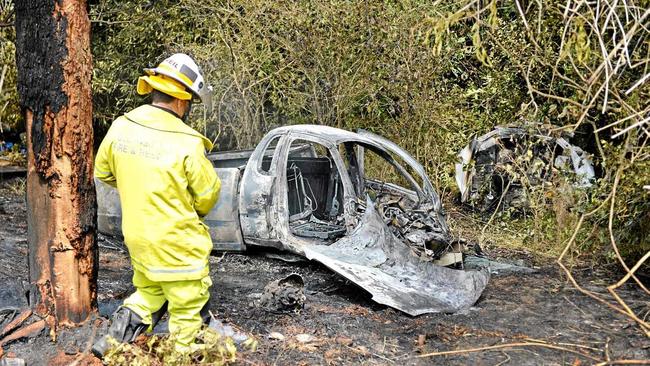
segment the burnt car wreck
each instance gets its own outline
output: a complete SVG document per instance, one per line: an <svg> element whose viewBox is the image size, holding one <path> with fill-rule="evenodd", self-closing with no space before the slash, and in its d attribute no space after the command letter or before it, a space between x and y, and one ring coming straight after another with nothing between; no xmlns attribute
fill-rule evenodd
<svg viewBox="0 0 650 366"><path fill-rule="evenodd" d="M529 195L530 191L552 180L555 176L562 175L567 177L574 188L586 188L591 186L595 176L593 167L588 154L578 147L569 143L565 136L553 137L550 132L538 126L533 130L516 127L498 127L482 136L475 138L464 148L458 154L460 160L456 165L456 182L460 192L461 201L481 211L512 208L517 209L526 209L529 204Z"/></svg>
<svg viewBox="0 0 650 366"><path fill-rule="evenodd" d="M272 247L317 261L369 292L375 301L414 315L433 312L455 312L473 306L490 280L488 271L469 271L453 269L437 265L436 261L452 249L451 238L440 200L422 166L408 153L392 142L366 131L355 133L330 127L313 125L298 125L274 129L265 136L254 150L218 152L208 155L222 181L222 192L218 203L204 219L209 229L216 251L243 251L250 246ZM97 181L99 231L108 235L121 235L121 217L118 192L114 189ZM372 176L383 175L389 170L390 182Z"/></svg>

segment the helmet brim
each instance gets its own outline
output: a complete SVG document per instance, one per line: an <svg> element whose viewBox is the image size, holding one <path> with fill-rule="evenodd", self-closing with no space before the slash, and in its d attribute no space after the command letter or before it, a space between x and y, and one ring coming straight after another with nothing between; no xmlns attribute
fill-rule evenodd
<svg viewBox="0 0 650 366"><path fill-rule="evenodd" d="M138 79L137 88L137 94L144 95L151 93L154 89L181 100L188 100L192 99L192 94L186 91L184 86L176 81L161 75L151 75L147 76L143 76Z"/></svg>

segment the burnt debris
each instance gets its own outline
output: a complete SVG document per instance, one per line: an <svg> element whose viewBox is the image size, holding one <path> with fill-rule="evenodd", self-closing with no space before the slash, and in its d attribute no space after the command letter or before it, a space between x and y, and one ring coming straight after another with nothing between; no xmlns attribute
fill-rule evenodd
<svg viewBox="0 0 650 366"><path fill-rule="evenodd" d="M304 306L305 301L304 286L304 281L300 275L293 273L284 278L270 282L264 289L259 301L259 306L268 311L276 313L280 313L299 312Z"/></svg>

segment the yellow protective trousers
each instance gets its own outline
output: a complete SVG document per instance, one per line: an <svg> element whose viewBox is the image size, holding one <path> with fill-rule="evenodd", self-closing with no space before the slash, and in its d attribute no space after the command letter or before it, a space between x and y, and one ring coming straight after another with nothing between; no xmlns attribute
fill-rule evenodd
<svg viewBox="0 0 650 366"><path fill-rule="evenodd" d="M133 311L140 316L145 324L152 325L152 314L160 309L166 301L168 302L169 322L169 331L175 337L177 350L187 349L194 341L196 334L202 326L202 320L200 312L209 299L209 289L212 284L210 277L206 276L197 280L167 281L153 282L140 271L134 269L133 281L136 291L125 300L123 305Z"/></svg>

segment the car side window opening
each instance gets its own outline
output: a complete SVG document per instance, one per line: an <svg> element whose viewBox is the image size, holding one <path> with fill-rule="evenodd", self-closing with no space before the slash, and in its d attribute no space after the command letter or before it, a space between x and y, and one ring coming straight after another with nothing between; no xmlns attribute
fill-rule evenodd
<svg viewBox="0 0 650 366"><path fill-rule="evenodd" d="M293 141L290 147L290 151L305 146L309 146L312 153L308 157L303 154L289 154L287 162L286 182L287 186L287 200L289 212L289 225L292 235L332 242L345 234L343 199L343 184L336 164L329 150L324 146L314 142L299 139Z"/></svg>
<svg viewBox="0 0 650 366"><path fill-rule="evenodd" d="M278 135L271 139L267 144L264 150L263 156L259 163L258 170L261 173L269 174L272 161L277 145L279 141L282 136Z"/></svg>
<svg viewBox="0 0 650 366"><path fill-rule="evenodd" d="M401 195L405 193L411 197L415 204L418 202L418 195L422 190L418 181L413 177L412 173L390 154L371 146L362 145L355 147L362 150L362 156L359 161L355 158L355 164L359 171L358 175L363 182L362 187L366 193L374 200L383 193L400 191Z"/></svg>

